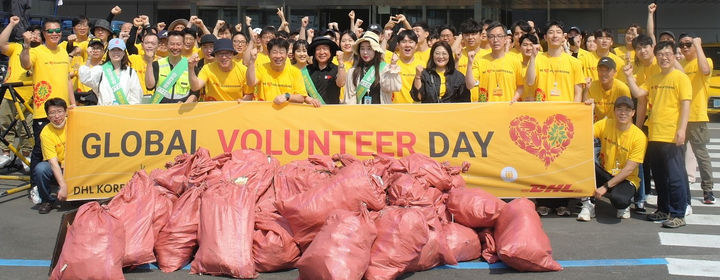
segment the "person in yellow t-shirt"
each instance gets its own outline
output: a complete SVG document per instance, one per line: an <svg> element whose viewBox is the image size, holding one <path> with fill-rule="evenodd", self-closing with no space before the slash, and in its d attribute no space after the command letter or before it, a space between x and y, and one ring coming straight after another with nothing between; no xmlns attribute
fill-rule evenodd
<svg viewBox="0 0 720 280"><path fill-rule="evenodd" d="M140 83L145 95L152 95L155 91L147 89L145 80L147 65L157 60L156 54L159 40L157 35L151 32L147 32L144 36L142 40L142 44L143 54L135 54L128 56L131 63L131 67L136 71L140 79Z"/></svg>
<svg viewBox="0 0 720 280"><path fill-rule="evenodd" d="M455 54L456 65L456 69L462 73L465 73L468 65L468 52L475 52L475 55L480 57L490 53L491 49L489 48L485 49L481 48L481 42L480 37L484 31L481 25L479 25L476 21L469 19L461 24L461 29L462 39L465 46L459 54ZM479 89L477 86L473 86L470 90L471 102L478 102L479 98ZM479 69L473 67L473 76L479 75Z"/></svg>
<svg viewBox="0 0 720 280"><path fill-rule="evenodd" d="M615 62L618 69L623 69L626 64L626 60L610 52L613 45L613 34L609 29L605 28L594 31L595 42L597 43L597 48L595 52L591 52L587 55L583 56L583 65L586 77L590 77L593 81L598 79L597 66L599 60L603 57L611 57ZM620 73L616 78L624 82L627 81L624 73Z"/></svg>
<svg viewBox="0 0 720 280"><path fill-rule="evenodd" d="M400 58L397 64L401 68L400 75L402 82L401 91L393 92L392 103L413 103L414 101L410 92L412 89L418 65L423 68L427 65L427 61L423 62L415 55L416 51L416 47L418 40L417 36L413 30L404 30L398 34L398 39L397 52Z"/></svg>
<svg viewBox="0 0 720 280"><path fill-rule="evenodd" d="M247 47L248 47L248 42L247 37L242 33L240 32L233 35L232 38L233 47L238 54L233 58L234 62L239 63L244 65L243 56Z"/></svg>
<svg viewBox="0 0 720 280"><path fill-rule="evenodd" d="M233 57L237 54L230 39L220 39L215 41L212 55L215 59L215 62L205 64L199 74L195 75L194 71L190 71L190 81L192 89L197 91L205 87L205 94L202 101L223 101L246 100L252 100L254 91L252 87L249 87L246 81L246 67L233 61ZM189 67L195 67L198 63L199 57L195 55L189 59Z"/></svg>
<svg viewBox="0 0 720 280"><path fill-rule="evenodd" d="M197 29L190 27L192 28L187 28L183 31L184 33L184 42L182 52L182 56L187 58L195 54L200 54L200 49L197 45Z"/></svg>
<svg viewBox="0 0 720 280"><path fill-rule="evenodd" d="M479 102L515 102L523 96L523 80L521 60L508 56L505 50L506 27L499 23L493 23L487 27L488 38L492 51L491 53L478 58L472 51L469 55L468 62L474 64L466 68L466 87L471 88L476 85L479 87ZM480 75L473 76L473 67L479 69Z"/></svg>
<svg viewBox="0 0 720 280"><path fill-rule="evenodd" d="M251 87L257 87L256 99L262 101L268 101L272 100L275 104L282 104L286 102L297 103L306 103L318 107L322 104L319 101L311 97L309 97L305 88L300 70L286 63L288 54L289 44L287 40L280 38L273 38L266 44L269 51L270 62L257 66L255 61L258 55L256 48L251 49L248 64L248 68L246 73L247 85Z"/></svg>
<svg viewBox="0 0 720 280"><path fill-rule="evenodd" d="M641 34L633 40L633 48L636 52L636 58L631 65L633 69L633 76L638 85L642 84L652 76L661 72L653 53L654 44L651 37ZM636 125L639 127L643 127L648 113L649 115L647 97L641 97L637 99ZM643 165L648 165L647 163Z"/></svg>
<svg viewBox="0 0 720 280"><path fill-rule="evenodd" d="M585 83L585 77L582 70L581 62L575 58L564 52L563 46L565 39L562 22L557 21L553 21L546 26L545 39L548 43L548 51L538 55L538 51L537 47L529 59L525 81L528 86L535 86L535 101L551 101L582 102L582 87Z"/></svg>
<svg viewBox="0 0 720 280"><path fill-rule="evenodd" d="M623 59L626 64L631 63L635 60L635 56L636 52L631 42L641 34L641 28L638 24L634 24L629 25L625 33L625 44L626 45L614 48L614 51L617 56Z"/></svg>
<svg viewBox="0 0 720 280"><path fill-rule="evenodd" d="M42 202L39 208L39 214L48 214L57 200L64 201L67 196L68 188L63 176L66 139L66 128L67 104L62 98L51 98L44 103L44 111L47 111L48 117L51 125L45 126L39 134L39 138L42 139L41 159L36 165L32 176L35 183L38 187L38 191ZM57 197L50 196L52 191L57 186Z"/></svg>
<svg viewBox="0 0 720 280"><path fill-rule="evenodd" d="M623 69L628 77L628 85L634 97L648 96L650 107L652 111L648 119L649 141L647 150L648 158L658 194L658 210L654 213L647 215L647 219L653 221L665 220L662 227L675 228L685 225L684 217L688 203L687 196L689 186L685 166L683 146L685 142L687 124L692 96L692 85L690 80L684 73L674 68L676 50L673 42L659 42L654 48L654 53L662 71L649 79L642 85L637 85L632 74L632 65Z"/></svg>
<svg viewBox="0 0 720 280"><path fill-rule="evenodd" d="M532 28L528 22L524 20L518 20L512 24L510 30L513 36L513 42L512 47L506 55L507 55L522 62L523 59L520 39L523 35L531 33ZM489 35L489 30L487 30L487 31Z"/></svg>
<svg viewBox="0 0 720 280"><path fill-rule="evenodd" d="M422 66L427 65L430 56L430 45L428 45L428 38L430 34L430 29L426 22L416 22L412 24L412 29L415 33L418 39L417 41L415 54L420 61Z"/></svg>
<svg viewBox="0 0 720 280"><path fill-rule="evenodd" d="M713 204L715 200L713 193L713 175L712 171L711 160L706 146L709 142L709 133L707 127L707 123L709 120L707 113L709 80L712 74L713 65L713 61L704 54L701 38L686 34L681 34L678 38L678 45L685 59L681 63L692 84L693 94L692 100L690 104L690 111L687 128L686 139L689 142L697 161L701 177L701 185L704 197L703 202L706 204Z"/></svg>
<svg viewBox="0 0 720 280"><path fill-rule="evenodd" d="M634 114L634 104L631 98L627 96L621 96L614 100L612 113L615 117L602 119L593 125L593 137L600 140L600 163L595 165L596 183L595 198L599 199L603 196L607 197L617 212L616 217L622 219L630 218L629 207L640 183L640 179L638 175L638 166L643 162L646 150L647 140L643 132L633 124L632 118ZM594 205L589 198L583 198L581 211L578 215L577 220L582 221L590 221L595 215Z"/></svg>
<svg viewBox="0 0 720 280"><path fill-rule="evenodd" d="M598 69L599 79L591 82L585 89L585 104L594 104L594 121L596 122L606 117L611 119L615 117L613 110L615 101L621 96L625 96L630 97L630 91L626 84L614 78L617 72L615 63L610 57L603 57L598 63Z"/></svg>
<svg viewBox="0 0 720 280"><path fill-rule="evenodd" d="M27 108L29 108L33 92L31 87L32 83L31 71L24 70L20 62L20 54L24 46L19 43L8 43L11 33L20 21L20 17L12 16L7 25L0 35L0 52L9 58L5 82L10 83L24 83L24 86L15 86L14 89L23 100L23 104L20 104L26 124L30 127L32 126L32 116L30 112ZM19 147L24 156L29 157L33 145L26 139L30 137L23 128L21 123L15 124L14 129L8 129L12 121L16 119L17 112L12 102L13 98L9 90L4 93L4 100L0 104L0 125L3 131L8 131L4 139L13 144L17 136L20 142ZM9 148L3 144L0 144L2 151L0 154L0 168L9 165L12 160ZM40 45L42 42L38 34L33 33L31 47ZM23 166L29 173L29 167L23 162Z"/></svg>
<svg viewBox="0 0 720 280"><path fill-rule="evenodd" d="M522 101L535 101L534 92L535 94L536 85L530 86L525 82L525 80L530 59L533 54L538 47L539 49L539 43L536 35L532 34L525 34L519 38L520 41L522 54L523 58L522 63L522 71L521 73L523 77L523 92Z"/></svg>

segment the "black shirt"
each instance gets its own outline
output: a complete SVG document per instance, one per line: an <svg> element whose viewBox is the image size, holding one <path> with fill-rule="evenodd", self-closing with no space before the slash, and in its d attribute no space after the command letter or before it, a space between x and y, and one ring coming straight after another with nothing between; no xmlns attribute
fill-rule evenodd
<svg viewBox="0 0 720 280"><path fill-rule="evenodd" d="M314 83L315 87L324 100L326 104L339 104L340 87L337 86L336 82L338 70L338 67L332 63L328 63L324 69L319 69L316 65L312 64L306 66L311 79Z"/></svg>

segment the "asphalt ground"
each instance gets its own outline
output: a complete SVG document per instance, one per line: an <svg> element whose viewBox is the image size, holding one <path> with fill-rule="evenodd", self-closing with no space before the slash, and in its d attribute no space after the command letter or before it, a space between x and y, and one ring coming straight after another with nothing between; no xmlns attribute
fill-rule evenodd
<svg viewBox="0 0 720 280"><path fill-rule="evenodd" d="M630 219L622 220L615 218L615 211L605 199L596 203L597 218L589 222L579 222L574 219L580 208L575 208L571 217L559 217L552 214L542 218L544 228L552 243L554 258L564 265L565 269L559 272L531 273L517 272L511 269L489 266L481 260L463 263L455 267L442 267L427 271L405 274L400 279L604 279L720 279L720 242L713 244L714 240L719 240L720 210L718 206L693 206L696 223L676 229L664 229L657 223L646 221L644 215L633 213ZM0 279L48 279L49 266L62 214L78 207L80 203L68 203L46 215L37 214L37 207L27 198L27 191L0 198ZM214 279L214 276L189 275L189 270L182 270L172 273L164 273L156 269L148 268L125 273L126 279ZM720 172L720 125L713 123L711 127L711 139L710 152L717 163L714 172ZM661 239L661 234L683 234L690 244L699 237L709 237L707 244L691 244L683 246L668 244ZM297 270L260 274L259 279L297 279ZM0 192L23 185L20 181L0 180ZM693 198L702 198L702 192L696 188L692 192ZM694 265L672 265L679 260L687 260ZM20 174L16 171L5 168L0 174ZM655 206L650 204L645 207L651 212L655 210ZM702 268L703 264L709 264L711 268ZM716 183L720 182L720 176L716 176ZM687 274L704 276L682 276Z"/></svg>

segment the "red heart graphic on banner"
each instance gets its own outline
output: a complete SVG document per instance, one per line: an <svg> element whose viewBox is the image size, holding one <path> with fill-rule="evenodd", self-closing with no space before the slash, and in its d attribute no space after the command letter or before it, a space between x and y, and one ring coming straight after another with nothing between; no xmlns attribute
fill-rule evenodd
<svg viewBox="0 0 720 280"><path fill-rule="evenodd" d="M572 123L567 116L560 114L556 114L547 118L541 127L535 118L526 115L522 115L512 120L510 124L510 137L518 147L536 156L544 162L546 168L569 146L574 135L574 128Z"/></svg>

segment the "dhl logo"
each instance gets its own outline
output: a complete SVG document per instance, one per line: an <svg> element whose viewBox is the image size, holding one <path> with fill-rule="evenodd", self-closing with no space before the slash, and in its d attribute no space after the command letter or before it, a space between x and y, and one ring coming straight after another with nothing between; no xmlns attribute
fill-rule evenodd
<svg viewBox="0 0 720 280"><path fill-rule="evenodd" d="M581 192L581 190L571 190L572 184L559 184L547 185L535 184L531 184L529 190L521 190L524 192L531 192L535 193L542 192Z"/></svg>

